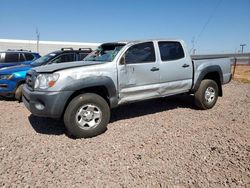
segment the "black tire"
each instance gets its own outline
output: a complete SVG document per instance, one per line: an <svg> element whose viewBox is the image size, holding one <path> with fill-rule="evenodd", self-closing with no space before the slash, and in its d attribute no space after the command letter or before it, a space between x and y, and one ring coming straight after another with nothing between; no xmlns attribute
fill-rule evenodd
<svg viewBox="0 0 250 188"><path fill-rule="evenodd" d="M69 135L78 138L87 138L96 136L106 131L110 118L110 109L108 104L105 99L98 95L93 93L85 93L87 94L82 94L75 97L68 105L64 114L64 123ZM88 115L95 121L90 120L93 123L97 125L93 127L82 125L77 121L87 122L86 125L88 125L88 122L83 118L88 118L83 115L85 113L92 113L87 111L89 110L83 109L86 105L88 109L88 106L95 107L93 111L96 110L101 114L99 119L95 119L94 118L94 113ZM83 114L79 115L81 110ZM95 122L97 120L97 123Z"/></svg>
<svg viewBox="0 0 250 188"><path fill-rule="evenodd" d="M215 105L218 98L218 93L219 91L217 83L214 81L209 79L205 79L204 81L203 79L198 89L195 93L194 95L195 97L195 103L197 107L203 110L209 109L213 107ZM213 95L210 95L212 97L208 97L207 98L206 91L214 93L214 98ZM208 99L209 98L211 99ZM212 101L209 101L210 100Z"/></svg>
<svg viewBox="0 0 250 188"><path fill-rule="evenodd" d="M20 103L22 100L22 90L23 84L21 84L16 88L15 95L15 99L19 101Z"/></svg>

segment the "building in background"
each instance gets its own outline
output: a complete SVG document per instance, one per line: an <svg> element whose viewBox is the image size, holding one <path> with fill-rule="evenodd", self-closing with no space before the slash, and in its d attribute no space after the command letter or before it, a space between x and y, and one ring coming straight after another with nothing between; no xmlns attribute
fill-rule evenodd
<svg viewBox="0 0 250 188"><path fill-rule="evenodd" d="M22 40L4 39L0 39L0 51L4 51L10 49L19 50L21 49L26 50L30 50L34 52L38 52L41 54L39 55L44 55L53 51L59 50L62 48L68 47L72 47L74 49L85 48L89 48L94 49L100 44L98 43L89 43L75 42L71 42L51 41L39 41L38 45L36 40Z"/></svg>

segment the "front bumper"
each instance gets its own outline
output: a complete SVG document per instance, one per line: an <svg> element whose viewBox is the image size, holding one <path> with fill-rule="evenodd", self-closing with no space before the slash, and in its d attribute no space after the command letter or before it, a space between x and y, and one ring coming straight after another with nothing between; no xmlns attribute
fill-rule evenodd
<svg viewBox="0 0 250 188"><path fill-rule="evenodd" d="M13 96L15 92L16 87L16 83L12 82L14 81L8 80L0 80L0 95L2 96L9 97L13 97Z"/></svg>
<svg viewBox="0 0 250 188"><path fill-rule="evenodd" d="M27 86L26 83L23 88L23 95L22 99L27 109L33 114L37 116L55 118L60 118L62 115L67 101L73 92L74 91L66 91L52 92L30 91Z"/></svg>

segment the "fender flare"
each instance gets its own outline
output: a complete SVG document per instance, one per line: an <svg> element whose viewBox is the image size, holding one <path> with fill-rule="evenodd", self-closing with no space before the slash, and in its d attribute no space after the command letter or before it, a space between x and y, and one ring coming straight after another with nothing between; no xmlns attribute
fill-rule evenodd
<svg viewBox="0 0 250 188"><path fill-rule="evenodd" d="M220 88L223 82L223 74L221 69L219 65L213 65L208 67L207 67L203 70L201 72L198 77L196 81L196 83L194 83L193 90L193 91L197 91L200 85L202 80L204 79L207 74L215 72L219 74L220 84L219 86Z"/></svg>
<svg viewBox="0 0 250 188"><path fill-rule="evenodd" d="M117 89L113 81L110 77L104 76L92 76L90 77L84 78L79 80L75 80L72 84L62 88L62 90L69 91L78 91L83 90L88 88L99 87L104 87L107 89L108 93L108 97L111 107L114 107L118 105Z"/></svg>

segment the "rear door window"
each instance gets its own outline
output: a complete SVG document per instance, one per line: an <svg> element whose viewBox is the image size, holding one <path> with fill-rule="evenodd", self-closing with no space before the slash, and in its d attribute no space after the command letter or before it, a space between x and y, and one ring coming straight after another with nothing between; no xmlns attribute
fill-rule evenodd
<svg viewBox="0 0 250 188"><path fill-rule="evenodd" d="M25 55L26 61L32 61L34 58L35 57L31 54L30 53L26 53Z"/></svg>
<svg viewBox="0 0 250 188"><path fill-rule="evenodd" d="M5 56L5 62L7 63L18 62L19 60L19 53L6 53Z"/></svg>
<svg viewBox="0 0 250 188"><path fill-rule="evenodd" d="M179 59L184 58L184 52L182 46L179 42L170 42L160 41L162 42L158 42L159 48L160 50L161 60L164 61L178 60Z"/></svg>

